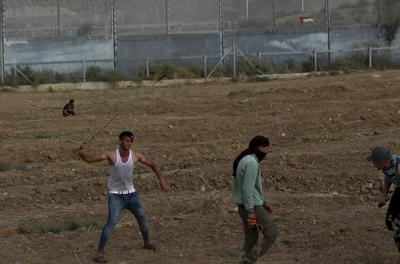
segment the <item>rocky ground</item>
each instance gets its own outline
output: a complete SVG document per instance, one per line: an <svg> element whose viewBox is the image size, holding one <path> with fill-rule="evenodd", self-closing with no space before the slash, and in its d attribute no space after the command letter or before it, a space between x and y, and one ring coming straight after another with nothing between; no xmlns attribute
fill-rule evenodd
<svg viewBox="0 0 400 264"><path fill-rule="evenodd" d="M255 134L267 135L272 143L271 152L262 166L265 193L274 209L274 218L279 230L278 241L260 263L366 263L399 263L399 256L389 233L384 226L385 208L378 209L376 205L383 176L364 160L370 148L376 145L389 146L394 152L400 152L400 71L385 71L257 83L236 83L158 88L126 88L101 91L48 92L0 92L0 263L92 263L102 226L107 218L107 164L85 164L72 153L87 135L91 135L113 118L112 124L88 143L88 151L98 153L116 148L119 131L131 129L136 134L135 147L159 164L173 191L169 193L159 191L155 176L146 168L139 165L135 182L143 198L151 229L152 238L159 248L157 253L144 251L141 247L141 238L135 219L128 213L123 215L107 246L107 255L111 263L239 263L243 238L240 221L231 198L232 190L231 164L234 158ZM71 98L75 99L77 115L73 118L63 118L61 114L62 106Z"/></svg>

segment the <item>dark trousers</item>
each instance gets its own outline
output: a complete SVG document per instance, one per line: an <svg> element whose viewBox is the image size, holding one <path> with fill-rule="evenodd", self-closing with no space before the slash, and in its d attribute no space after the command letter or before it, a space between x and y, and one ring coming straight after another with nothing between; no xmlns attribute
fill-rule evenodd
<svg viewBox="0 0 400 264"><path fill-rule="evenodd" d="M251 264L256 262L258 258L265 254L270 248L275 241L277 237L277 228L273 223L271 214L262 206L255 206L254 211L256 218L257 224L261 225L263 230L261 232L263 235L263 240L262 245L258 249L258 244L259 232L256 228L252 228L248 227L247 220L247 213L242 205L239 205L239 214L242 219L245 239L244 244L244 254L242 263Z"/></svg>
<svg viewBox="0 0 400 264"><path fill-rule="evenodd" d="M124 194L109 194L108 201L108 217L107 224L103 228L98 248L98 252L104 252L104 248L113 229L117 223L121 213L124 209L128 209L136 218L145 243L149 241L149 234L147 222L144 212L141 200L139 194L135 192L136 193Z"/></svg>
<svg viewBox="0 0 400 264"><path fill-rule="evenodd" d="M400 188L396 188L396 189L390 201L386 216L386 225L389 230L393 232L393 237L397 247L400 253Z"/></svg>

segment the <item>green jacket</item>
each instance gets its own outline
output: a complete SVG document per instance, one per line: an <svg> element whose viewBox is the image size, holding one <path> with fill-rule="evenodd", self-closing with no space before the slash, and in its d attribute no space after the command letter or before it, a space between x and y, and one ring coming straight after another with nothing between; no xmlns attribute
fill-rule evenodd
<svg viewBox="0 0 400 264"><path fill-rule="evenodd" d="M398 187L400 187L400 178L397 174L397 168L400 164L400 156L396 154L392 154L391 159L391 168L387 170L383 170L383 172L388 178L392 184L394 184Z"/></svg>
<svg viewBox="0 0 400 264"><path fill-rule="evenodd" d="M234 182L234 203L244 205L247 212L254 212L254 206L263 205L265 201L262 191L261 177L258 158L255 154L251 154L246 156L241 159L238 165L236 172L236 176Z"/></svg>

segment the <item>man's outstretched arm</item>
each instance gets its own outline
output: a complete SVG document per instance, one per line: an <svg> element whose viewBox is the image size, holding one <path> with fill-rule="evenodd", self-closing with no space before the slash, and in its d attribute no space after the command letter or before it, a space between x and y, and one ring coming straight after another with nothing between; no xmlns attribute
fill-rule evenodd
<svg viewBox="0 0 400 264"><path fill-rule="evenodd" d="M159 168L155 162L151 160L145 158L144 155L138 152L136 154L138 161L152 169L152 170L156 175L159 181L160 186L161 190L165 191L166 192L170 190L170 188L168 184L163 178L161 174L161 172Z"/></svg>
<svg viewBox="0 0 400 264"><path fill-rule="evenodd" d="M82 159L83 160L88 163L100 162L102 161L109 160L108 154L106 153L99 155L92 155L88 153L84 150L82 146L79 149L79 155Z"/></svg>

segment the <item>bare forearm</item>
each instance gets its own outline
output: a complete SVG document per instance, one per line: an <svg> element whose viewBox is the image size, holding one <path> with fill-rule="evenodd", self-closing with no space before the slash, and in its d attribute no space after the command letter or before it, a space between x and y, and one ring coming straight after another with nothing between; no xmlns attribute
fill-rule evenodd
<svg viewBox="0 0 400 264"><path fill-rule="evenodd" d="M391 184L390 180L386 177L385 178L384 184L383 195L386 197L389 191Z"/></svg>
<svg viewBox="0 0 400 264"><path fill-rule="evenodd" d="M159 181L160 187L163 191L167 192L171 189L170 188L166 181L162 178L161 173L159 167L155 164L153 163L150 167L156 175Z"/></svg>
<svg viewBox="0 0 400 264"><path fill-rule="evenodd" d="M84 153L80 153L79 155L82 159L84 161L88 163L92 163L93 162L92 160L92 156L90 154L83 152Z"/></svg>
<svg viewBox="0 0 400 264"><path fill-rule="evenodd" d="M143 154L137 152L136 155L137 156L139 161L148 167L154 172L158 179L160 183L161 189L167 191L169 190L168 184L166 183L162 177L161 172L159 168L156 163L151 160L147 159L143 156Z"/></svg>
<svg viewBox="0 0 400 264"><path fill-rule="evenodd" d="M158 179L159 180L161 180L162 179L161 172L158 166L154 164L151 166L152 171L156 174L156 175Z"/></svg>
<svg viewBox="0 0 400 264"><path fill-rule="evenodd" d="M107 157L104 153L104 155L99 155L97 156L89 154L85 152L81 152L80 155L81 159L88 163L100 162L103 161L107 159Z"/></svg>

